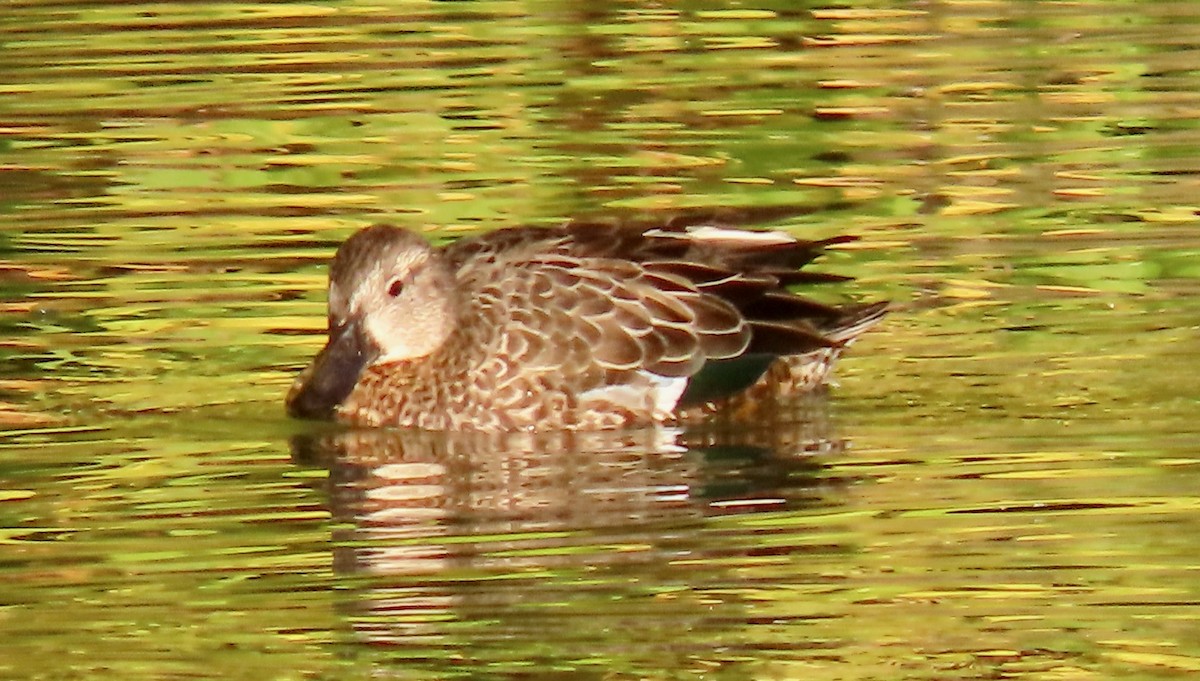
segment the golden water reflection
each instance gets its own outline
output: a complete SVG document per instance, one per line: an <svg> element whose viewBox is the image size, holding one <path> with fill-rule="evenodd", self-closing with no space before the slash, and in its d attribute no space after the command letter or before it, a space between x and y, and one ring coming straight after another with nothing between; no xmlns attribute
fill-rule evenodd
<svg viewBox="0 0 1200 681"><path fill-rule="evenodd" d="M1193 676L1198 670L1196 382L1200 239L1197 217L1200 3L949 2L799 7L789 2L567 5L556 0L457 2L86 3L26 0L0 11L0 579L0 676L7 678L177 678L553 677L956 678L1091 679ZM501 448L423 440L372 447L378 456L293 457L290 442L313 427L284 418L280 401L290 381L321 343L327 259L355 228L386 220L444 239L512 224L551 224L567 218L648 221L695 211L775 211L765 223L810 239L851 232L863 239L826 257L827 269L859 277L838 295L895 301L897 310L845 357L825 417L834 426L825 437L762 424L776 438L752 443L719 425L691 440Z"/></svg>

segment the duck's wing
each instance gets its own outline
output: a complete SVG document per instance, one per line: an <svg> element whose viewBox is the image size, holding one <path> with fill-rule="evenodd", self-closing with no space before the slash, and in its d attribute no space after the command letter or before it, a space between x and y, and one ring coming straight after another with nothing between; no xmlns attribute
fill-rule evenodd
<svg viewBox="0 0 1200 681"><path fill-rule="evenodd" d="M811 261L829 241L804 243L778 233L703 228L674 231L626 229L573 223L559 228L511 228L451 245L444 252L457 269L461 285L486 299L488 307L505 309L511 332L528 339L528 345L547 345L536 353L539 360L553 354L551 347L581 339L588 344L594 362L610 379L636 369L662 376L691 376L706 362L752 354L797 354L837 344L840 339L827 335L845 311L798 295L787 289L801 266Z"/></svg>
<svg viewBox="0 0 1200 681"><path fill-rule="evenodd" d="M500 328L495 340L506 361L525 367L528 372L578 374L593 378L577 386L582 389L625 382L633 373L644 372L666 377L687 377L697 372L707 360L741 355L752 342L753 330L735 306L685 278L633 262L608 258L579 257L551 251L498 260L466 271L462 280L473 292L475 305Z"/></svg>

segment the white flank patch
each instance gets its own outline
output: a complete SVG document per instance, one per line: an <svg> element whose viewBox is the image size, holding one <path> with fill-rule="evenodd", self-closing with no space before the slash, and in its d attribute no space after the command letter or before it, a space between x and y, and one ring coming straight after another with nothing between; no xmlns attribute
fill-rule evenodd
<svg viewBox="0 0 1200 681"><path fill-rule="evenodd" d="M689 377L663 377L644 371L638 371L637 375L640 380L627 384L607 386L586 391L579 396L584 401L596 400L624 406L635 411L642 410L648 397L651 401L655 420L666 419L678 404L689 381Z"/></svg>
<svg viewBox="0 0 1200 681"><path fill-rule="evenodd" d="M655 405L656 417L667 418L679 402L689 382L690 377L664 377L644 372L638 372L649 378L653 385L652 394Z"/></svg>

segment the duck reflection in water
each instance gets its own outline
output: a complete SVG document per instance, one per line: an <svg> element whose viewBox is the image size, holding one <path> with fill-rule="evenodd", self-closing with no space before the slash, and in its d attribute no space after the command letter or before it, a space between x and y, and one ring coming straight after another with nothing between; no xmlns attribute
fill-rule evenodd
<svg viewBox="0 0 1200 681"><path fill-rule="evenodd" d="M752 429L717 419L687 431L663 427L593 432L443 433L386 429L356 429L297 437L292 448L297 462L330 469L328 496L335 521L335 569L350 581L347 623L357 640L379 646L419 646L431 641L456 641L466 659L488 654L488 644L537 632L538 647L567 657L584 655L580 628L605 630L586 642L592 654L607 644L646 660L663 659L666 628L727 627L743 606L732 599L701 593L719 575L732 547L707 545L713 537L699 531L710 516L822 506L839 501L842 483L826 473L823 462L840 452L844 443L830 435L824 396L808 395L773 412L778 418ZM566 613L580 614L565 628L555 622ZM676 594L667 601L653 595L665 590Z"/></svg>

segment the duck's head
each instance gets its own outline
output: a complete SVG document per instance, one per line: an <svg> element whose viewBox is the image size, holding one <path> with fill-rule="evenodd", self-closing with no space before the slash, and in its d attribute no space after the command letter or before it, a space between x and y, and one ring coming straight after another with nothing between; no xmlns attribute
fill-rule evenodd
<svg viewBox="0 0 1200 681"><path fill-rule="evenodd" d="M441 346L454 327L456 307L454 274L435 249L421 237L401 228L378 224L355 233L338 249L330 269L328 297L328 341L307 369L297 378L287 398L288 413L299 417L328 418L350 394L365 369L372 365L410 360L425 357Z"/></svg>

